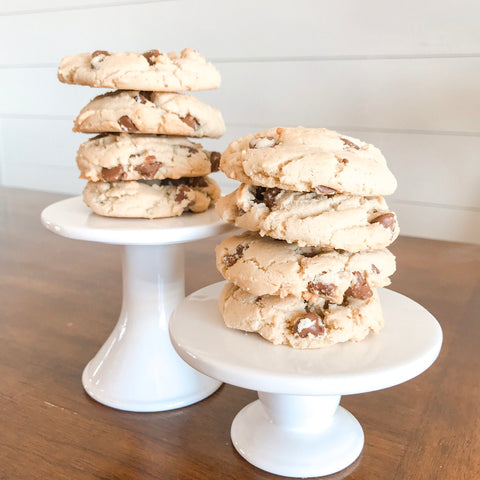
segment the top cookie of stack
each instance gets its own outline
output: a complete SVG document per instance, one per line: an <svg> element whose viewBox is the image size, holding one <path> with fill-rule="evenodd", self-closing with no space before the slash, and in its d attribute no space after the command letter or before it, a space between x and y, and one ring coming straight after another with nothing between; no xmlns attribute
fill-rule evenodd
<svg viewBox="0 0 480 480"><path fill-rule="evenodd" d="M227 326L259 333L274 344L282 343L298 348L315 348L349 340L359 341L382 327L383 318L376 288L390 284L389 276L395 272L395 258L386 248L400 234L395 214L390 211L383 197L396 189L396 181L379 150L372 145L327 129L298 127L294 128L274 128L233 141L221 156L220 169L229 176L243 183L238 189L217 202L216 210L223 219L251 232L225 239L216 249L218 269L228 281L220 299L220 307Z"/></svg>
<svg viewBox="0 0 480 480"><path fill-rule="evenodd" d="M219 88L221 82L220 75L216 68L201 55L197 51L186 48L179 54L174 52L163 53L155 49L143 53L129 52L112 53L98 50L92 53L82 53L64 57L61 61L58 73L59 80L64 83L125 90L137 90L171 92L184 91L194 91Z"/></svg>
<svg viewBox="0 0 480 480"><path fill-rule="evenodd" d="M167 54L154 50L142 53L127 52L117 53L99 51L68 56L62 59L58 71L59 81L66 83L119 89L96 97L82 109L75 121L73 130L77 132L102 134L81 144L76 160L82 177L89 180L84 192L84 200L95 213L108 216L157 218L179 215L185 211L202 212L212 205L219 196L220 191L217 183L206 175L218 169L219 153L204 151L202 146L182 137L220 137L226 131L221 112L192 96L175 92L218 88L220 84L219 72L197 52L186 48L179 54L172 52Z"/></svg>

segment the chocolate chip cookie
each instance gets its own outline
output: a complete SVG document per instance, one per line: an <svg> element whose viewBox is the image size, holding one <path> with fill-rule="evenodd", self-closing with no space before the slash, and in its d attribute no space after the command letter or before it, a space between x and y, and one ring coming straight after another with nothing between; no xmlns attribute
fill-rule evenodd
<svg viewBox="0 0 480 480"><path fill-rule="evenodd" d="M98 96L85 106L75 120L73 131L78 132L90 133L113 132L178 135L194 137L210 137L217 138L225 133L225 125L221 113L216 109L203 103L195 97L187 94L167 93L140 91L125 91L119 90Z"/></svg>
<svg viewBox="0 0 480 480"><path fill-rule="evenodd" d="M394 255L386 249L370 250L354 253L316 247L302 247L266 237L261 237L255 232L246 232L224 239L216 248L216 266L223 277L252 295L278 295L282 298L291 295L315 302L321 298L340 305L350 297L365 300L373 295L374 288L390 285L389 276L393 274L396 268Z"/></svg>
<svg viewBox="0 0 480 480"><path fill-rule="evenodd" d="M363 339L371 332L378 332L383 325L383 317L377 291L374 289L372 296L364 300L351 297L341 306L322 299L314 303L292 296L283 297L270 295L256 296L250 294L228 282L221 293L219 300L219 307L226 325L231 328L242 330L248 332L257 332L264 338L275 345L284 344L301 349L323 347L346 341L359 341Z"/></svg>
<svg viewBox="0 0 480 480"><path fill-rule="evenodd" d="M154 49L141 53L130 52L112 53L106 51L98 50L91 53L82 53L65 57L61 60L57 75L59 80L64 83L116 89L172 92L201 90L217 88L220 84L220 75L217 69L195 50L187 48L179 54L174 52L164 53Z"/></svg>
<svg viewBox="0 0 480 480"><path fill-rule="evenodd" d="M225 221L233 223L239 227L291 243L296 243L300 246L310 246L345 250L349 252L358 252L363 250L385 248L395 240L399 233L396 215L390 211L383 197L367 197L338 194L327 195L311 192L299 192L283 190L278 188L266 188L242 184L237 190L217 201L216 211Z"/></svg>
<svg viewBox="0 0 480 480"><path fill-rule="evenodd" d="M208 209L220 195L220 189L214 180L208 177L195 177L191 178L156 180L123 181L115 182L88 182L83 193L84 202L98 215L113 217L154 218L160 218L177 216L187 211L199 213Z"/></svg>
<svg viewBox="0 0 480 480"><path fill-rule="evenodd" d="M102 134L94 137L81 144L78 150L76 159L82 178L96 182L101 181L113 182L122 180L157 179L189 177L198 177L206 175L217 170L220 157L220 153L203 150L201 145L192 142L186 138L177 136L137 135L122 133L118 134Z"/></svg>
<svg viewBox="0 0 480 480"><path fill-rule="evenodd" d="M385 159L379 149L360 140L340 134L334 131L322 128L285 128L277 127L246 136L232 142L222 155L220 168L226 175L243 183L272 188L332 195L338 193L367 196L387 195L393 193L397 184L395 178L388 168Z"/></svg>

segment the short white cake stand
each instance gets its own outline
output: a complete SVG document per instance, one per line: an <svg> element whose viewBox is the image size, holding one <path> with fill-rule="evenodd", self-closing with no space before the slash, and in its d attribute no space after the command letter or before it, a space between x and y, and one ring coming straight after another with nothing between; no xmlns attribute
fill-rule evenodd
<svg viewBox="0 0 480 480"><path fill-rule="evenodd" d="M284 346L274 346L255 334L228 329L223 322L217 304L223 281L204 288L189 296L178 306L171 319L170 332L174 347L186 362L207 375L237 386L258 391L259 399L243 408L234 419L231 429L231 437L236 450L250 463L271 473L292 477L308 477L328 475L346 468L360 455L364 442L363 430L355 417L339 405L341 395L368 392L397 385L419 375L435 361L442 345L442 332L438 323L430 313L412 300L393 291L382 289L380 295L385 317L385 328L378 334L372 334L360 343L348 342L323 349L297 350Z"/></svg>
<svg viewBox="0 0 480 480"><path fill-rule="evenodd" d="M111 407L128 411L147 412L169 410L192 404L208 396L218 389L221 383L198 372L185 363L172 348L168 333L168 322L172 311L185 296L184 249L182 243L209 237L230 231L233 227L222 221L212 209L200 214L189 214L178 217L154 220L108 218L95 215L83 203L81 197L74 197L51 205L42 211L41 220L45 227L55 233L73 239L123 245L123 302L119 320L107 341L83 371L82 380L86 392L97 401Z"/></svg>

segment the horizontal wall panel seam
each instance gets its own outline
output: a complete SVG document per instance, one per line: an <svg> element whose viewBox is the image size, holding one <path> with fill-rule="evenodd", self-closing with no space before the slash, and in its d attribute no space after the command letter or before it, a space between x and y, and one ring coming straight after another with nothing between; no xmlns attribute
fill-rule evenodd
<svg viewBox="0 0 480 480"><path fill-rule="evenodd" d="M340 131L354 130L364 132L373 133L408 134L415 135L446 136L463 137L461 136L476 137L480 137L480 132L449 131L435 130L394 129L380 128L374 128L350 125L322 125L322 127ZM9 120L9 119L16 120L20 119L35 120L74 120L77 114L67 115L26 114L6 114L0 113L0 119ZM254 132L271 128L271 125L263 124L253 124L229 123L226 128L249 128Z"/></svg>
<svg viewBox="0 0 480 480"><path fill-rule="evenodd" d="M341 61L356 61L361 60L370 61L393 60L414 60L437 59L443 59L480 58L480 53L464 54L454 54L402 55L359 55L317 56L293 57L259 57L225 58L208 58L212 63L217 64L242 63L275 63L308 62ZM37 64L0 64L0 69L15 69L58 68L58 63L41 63Z"/></svg>
<svg viewBox="0 0 480 480"><path fill-rule="evenodd" d="M176 0L143 0L141 1L118 1L110 3L100 3L84 5L79 5L68 7L55 7L35 9L31 9L1 12L0 13L0 17L17 16L36 14L41 14L73 11L78 10L82 10L119 7L134 5L153 4L163 2L170 2Z"/></svg>

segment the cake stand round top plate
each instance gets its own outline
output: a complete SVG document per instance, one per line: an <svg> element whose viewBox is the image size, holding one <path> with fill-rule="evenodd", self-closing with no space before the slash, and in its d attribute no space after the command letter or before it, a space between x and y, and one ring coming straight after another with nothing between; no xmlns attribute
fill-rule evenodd
<svg viewBox="0 0 480 480"><path fill-rule="evenodd" d="M348 342L325 348L300 350L281 345L275 346L255 333L248 333L227 328L223 322L218 306L218 298L224 281L204 288L187 297L177 308L170 321L170 333L175 349L186 362L201 372L230 384L253 390L275 393L299 395L338 395L359 393L377 390L399 384L420 374L432 364L438 355L442 342L442 331L437 321L426 309L407 297L388 289L379 289L386 325L378 334L371 334L364 340L358 343Z"/></svg>
<svg viewBox="0 0 480 480"><path fill-rule="evenodd" d="M196 214L188 213L175 217L155 219L118 218L104 217L94 214L83 202L81 197L74 197L53 204L44 209L41 215L41 219L44 226L53 232L65 237L82 240L124 245L158 245L188 242L226 233L237 228L220 219L212 207L205 212Z"/></svg>

